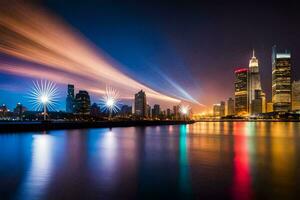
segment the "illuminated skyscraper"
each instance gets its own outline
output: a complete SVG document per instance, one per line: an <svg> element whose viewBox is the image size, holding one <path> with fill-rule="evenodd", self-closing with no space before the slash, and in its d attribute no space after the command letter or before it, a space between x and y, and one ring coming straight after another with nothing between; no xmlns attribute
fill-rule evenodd
<svg viewBox="0 0 300 200"><path fill-rule="evenodd" d="M76 95L75 101L76 103L75 110L77 114L83 114L87 115L90 114L90 113L91 106L90 97L87 91L80 90Z"/></svg>
<svg viewBox="0 0 300 200"><path fill-rule="evenodd" d="M248 115L249 110L248 91L248 69L246 68L243 68L235 70L235 113L238 115Z"/></svg>
<svg viewBox="0 0 300 200"><path fill-rule="evenodd" d="M291 58L291 54L287 51L284 53L278 53L276 50L276 46L273 47L272 60L272 97L273 107L274 111L281 111L286 112L290 110L291 108Z"/></svg>
<svg viewBox="0 0 300 200"><path fill-rule="evenodd" d="M159 117L161 110L160 109L160 105L156 104L153 106L152 115L154 117Z"/></svg>
<svg viewBox="0 0 300 200"><path fill-rule="evenodd" d="M69 83L67 92L66 105L66 112L73 113L75 108L74 87L74 85L70 85Z"/></svg>
<svg viewBox="0 0 300 200"><path fill-rule="evenodd" d="M268 102L267 105L267 112L266 110L267 113L272 112L273 112L273 103L272 102Z"/></svg>
<svg viewBox="0 0 300 200"><path fill-rule="evenodd" d="M216 117L220 117L220 115L221 105L219 104L213 104L213 116Z"/></svg>
<svg viewBox="0 0 300 200"><path fill-rule="evenodd" d="M235 114L234 103L234 99L230 98L227 100L227 115L234 115Z"/></svg>
<svg viewBox="0 0 300 200"><path fill-rule="evenodd" d="M139 92L135 94L134 109L134 114L138 117L144 118L147 117L147 106L146 95L144 91L142 90L140 91Z"/></svg>
<svg viewBox="0 0 300 200"><path fill-rule="evenodd" d="M223 117L225 116L225 103L226 102L222 101L220 103L220 116Z"/></svg>
<svg viewBox="0 0 300 200"><path fill-rule="evenodd" d="M292 109L293 111L300 110L300 80L298 81L294 81L292 84Z"/></svg>
<svg viewBox="0 0 300 200"><path fill-rule="evenodd" d="M253 49L253 55L249 62L249 75L248 73L249 79L248 97L249 103L249 110L252 115L252 107L251 105L253 100L255 100L255 91L258 90L262 91L261 85L259 67L258 60L255 56L255 52Z"/></svg>

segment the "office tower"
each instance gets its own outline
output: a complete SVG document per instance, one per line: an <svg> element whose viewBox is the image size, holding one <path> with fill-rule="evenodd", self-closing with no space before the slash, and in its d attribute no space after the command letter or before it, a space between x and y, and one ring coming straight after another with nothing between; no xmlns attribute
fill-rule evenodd
<svg viewBox="0 0 300 200"><path fill-rule="evenodd" d="M167 111L167 117L170 118L171 114L171 109L168 108Z"/></svg>
<svg viewBox="0 0 300 200"><path fill-rule="evenodd" d="M273 112L273 103L272 102L268 102L267 105L267 113Z"/></svg>
<svg viewBox="0 0 300 200"><path fill-rule="evenodd" d="M179 105L175 106L173 106L173 109L174 119L178 119L179 117Z"/></svg>
<svg viewBox="0 0 300 200"><path fill-rule="evenodd" d="M146 104L147 106L146 96L145 92L142 90L140 91L139 92L135 94L134 109L134 114L138 117L145 118L147 114L147 108Z"/></svg>
<svg viewBox="0 0 300 200"><path fill-rule="evenodd" d="M213 104L213 116L215 117L219 117L220 115L221 105L219 104Z"/></svg>
<svg viewBox="0 0 300 200"><path fill-rule="evenodd" d="M226 102L222 101L220 103L220 115L221 117L225 116L225 103Z"/></svg>
<svg viewBox="0 0 300 200"><path fill-rule="evenodd" d="M68 84L67 94L66 103L66 112L71 113L73 113L75 109L75 105L74 90L74 85L72 85Z"/></svg>
<svg viewBox="0 0 300 200"><path fill-rule="evenodd" d="M255 52L253 49L253 55L249 62L249 75L248 73L249 79L249 86L248 95L249 103L250 113L252 113L251 110L252 99L253 101L255 98L255 90L261 90L261 85L259 69L258 59L255 56Z"/></svg>
<svg viewBox="0 0 300 200"><path fill-rule="evenodd" d="M75 110L77 114L86 114L84 115L90 114L90 109L91 105L90 101L90 97L87 91L80 90L76 95L75 100Z"/></svg>
<svg viewBox="0 0 300 200"><path fill-rule="evenodd" d="M272 96L273 110L276 112L280 111L285 112L289 111L291 108L291 54L287 51L283 53L278 53L276 49L276 46L273 47L272 60Z"/></svg>
<svg viewBox="0 0 300 200"><path fill-rule="evenodd" d="M293 111L300 110L300 80L296 81L295 80L292 84L292 109Z"/></svg>
<svg viewBox="0 0 300 200"><path fill-rule="evenodd" d="M151 118L151 112L152 114L151 110L151 106L147 104L147 117L150 118Z"/></svg>
<svg viewBox="0 0 300 200"><path fill-rule="evenodd" d="M16 107L14 109L14 114L20 119L22 119L22 116L25 111L27 111L27 108L20 103L17 103Z"/></svg>
<svg viewBox="0 0 300 200"><path fill-rule="evenodd" d="M126 117L128 117L132 115L132 107L127 105L123 105L121 108L120 112L121 116Z"/></svg>
<svg viewBox="0 0 300 200"><path fill-rule="evenodd" d="M227 115L234 115L235 114L234 105L234 99L230 98L227 100Z"/></svg>
<svg viewBox="0 0 300 200"><path fill-rule="evenodd" d="M153 106L152 112L152 116L155 118L159 117L161 111L160 110L160 105L156 104Z"/></svg>
<svg viewBox="0 0 300 200"><path fill-rule="evenodd" d="M249 108L248 95L248 69L246 68L243 68L235 70L235 113L238 115L248 115Z"/></svg>
<svg viewBox="0 0 300 200"><path fill-rule="evenodd" d="M263 104L262 100L263 102L262 97L262 91L260 90L255 90L254 97L254 98L251 102L251 115L256 115L262 113L262 102Z"/></svg>

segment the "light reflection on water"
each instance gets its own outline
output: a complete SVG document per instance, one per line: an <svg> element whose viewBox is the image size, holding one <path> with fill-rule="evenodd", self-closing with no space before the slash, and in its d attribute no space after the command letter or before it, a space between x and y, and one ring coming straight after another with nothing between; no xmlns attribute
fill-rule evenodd
<svg viewBox="0 0 300 200"><path fill-rule="evenodd" d="M230 122L203 122L190 125L150 127L141 127L55 131L50 131L45 134L30 133L0 135L0 199L96 199L103 198L107 199L158 198L199 198L240 199L265 198L270 199L278 198L291 199L299 198L298 189L300 182L300 123Z"/></svg>

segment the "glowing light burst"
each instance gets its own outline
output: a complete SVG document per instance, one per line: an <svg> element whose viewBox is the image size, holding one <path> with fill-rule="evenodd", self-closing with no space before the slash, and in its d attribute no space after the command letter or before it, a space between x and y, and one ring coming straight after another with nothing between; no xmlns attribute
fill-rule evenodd
<svg viewBox="0 0 300 200"><path fill-rule="evenodd" d="M179 109L180 113L184 115L188 115L190 111L191 107L188 105L180 105Z"/></svg>
<svg viewBox="0 0 300 200"><path fill-rule="evenodd" d="M44 109L44 105L48 110L56 110L54 109L58 101L58 97L59 93L55 83L50 81L45 80L41 80L39 81L33 81L33 86L28 95L29 101L32 105L34 110L40 111Z"/></svg>
<svg viewBox="0 0 300 200"><path fill-rule="evenodd" d="M101 104L104 111L108 111L111 115L111 112L115 113L119 111L120 110L119 103L120 105L119 96L119 92L115 89L111 87L106 87L106 91L104 96L102 98L100 104Z"/></svg>

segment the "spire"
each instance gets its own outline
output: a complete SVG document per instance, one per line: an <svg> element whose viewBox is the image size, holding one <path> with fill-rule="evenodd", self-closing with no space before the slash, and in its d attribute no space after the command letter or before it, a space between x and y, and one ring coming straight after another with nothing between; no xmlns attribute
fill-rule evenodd
<svg viewBox="0 0 300 200"><path fill-rule="evenodd" d="M253 48L253 58L255 58L255 50Z"/></svg>

